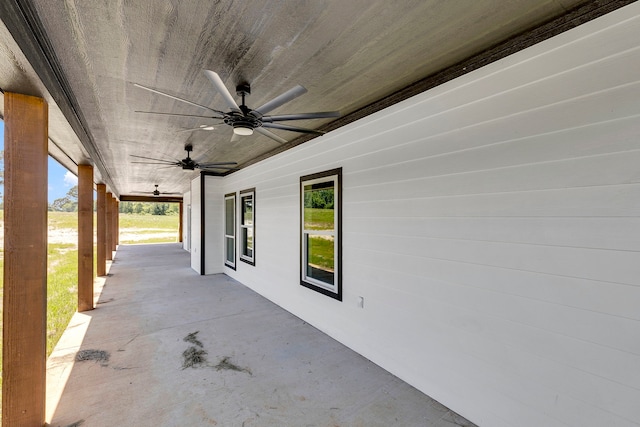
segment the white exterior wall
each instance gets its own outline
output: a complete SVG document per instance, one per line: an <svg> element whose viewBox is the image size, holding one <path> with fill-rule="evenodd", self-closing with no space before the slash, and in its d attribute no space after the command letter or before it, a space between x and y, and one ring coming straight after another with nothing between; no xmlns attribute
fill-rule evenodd
<svg viewBox="0 0 640 427"><path fill-rule="evenodd" d="M200 175L191 181L190 201L191 205L191 234L190 238L191 250L191 268L201 274L214 274L223 272L223 213L224 205L222 187L222 178L211 176L204 176L204 189ZM201 197L204 190L205 197L204 213L205 219L204 246L202 240L202 223L201 219L203 214ZM203 250L205 254L205 264L203 269L201 255Z"/></svg>
<svg viewBox="0 0 640 427"><path fill-rule="evenodd" d="M201 234L201 180L199 176L191 181L191 189L190 193L191 197L191 234L190 238L191 254L191 268L195 270L196 272L201 273L201 247L202 243Z"/></svg>
<svg viewBox="0 0 640 427"><path fill-rule="evenodd" d="M256 187L256 266L238 262L236 272L226 267L225 272L481 426L640 426L640 119L640 3L636 3L281 154L226 177L221 194ZM343 167L343 303L299 286L299 176ZM357 297L364 296L364 308L358 308Z"/></svg>
<svg viewBox="0 0 640 427"><path fill-rule="evenodd" d="M190 191L183 194L183 215L180 221L182 221L182 235L183 249L191 252L190 243L191 235L189 227L190 221L191 195Z"/></svg>
<svg viewBox="0 0 640 427"><path fill-rule="evenodd" d="M223 240L224 194L222 190L222 182L221 178L212 176L205 176L205 274L214 274L224 272L223 267L224 258L223 249Z"/></svg>

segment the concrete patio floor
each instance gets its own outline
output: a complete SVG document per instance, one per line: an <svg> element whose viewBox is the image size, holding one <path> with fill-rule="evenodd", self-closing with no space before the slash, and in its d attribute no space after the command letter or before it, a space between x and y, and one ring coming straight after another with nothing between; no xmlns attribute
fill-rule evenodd
<svg viewBox="0 0 640 427"><path fill-rule="evenodd" d="M189 267L190 255L177 244L121 245L101 291L96 309L87 313L76 313L47 363L47 422L54 427L149 426L421 426L445 427L474 425L437 402L226 275L200 276ZM78 355L87 360L75 361Z"/></svg>

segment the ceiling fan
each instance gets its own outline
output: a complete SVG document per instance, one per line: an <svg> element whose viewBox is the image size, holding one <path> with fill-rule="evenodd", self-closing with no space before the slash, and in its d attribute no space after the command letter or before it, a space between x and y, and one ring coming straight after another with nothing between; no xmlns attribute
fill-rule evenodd
<svg viewBox="0 0 640 427"><path fill-rule="evenodd" d="M210 111L214 115L206 116L139 111L135 111L141 113L159 114L192 117L198 117L210 119L219 119L225 124L232 127L235 135L243 136L252 135L254 131L282 143L286 143L286 140L268 130L269 129L276 129L309 134L321 135L325 132L278 123L285 121L315 119L339 117L340 113L335 111L273 115L265 115L271 111L307 92L306 88L300 85L296 86L257 108L252 109L245 105L245 97L251 93L251 89L249 83L242 83L236 86L236 94L242 98L242 104L238 105L216 72L208 70L203 71L223 98L230 110L225 112L192 102L188 100L168 94L153 88L134 83L135 86L148 91Z"/></svg>
<svg viewBox="0 0 640 427"><path fill-rule="evenodd" d="M153 158L144 156L130 155L132 157L148 160L153 160L153 162L143 161L134 161L130 163L163 165L166 167L180 167L184 170L192 170L199 169L205 171L210 171L214 172L217 170L236 170L237 162L223 162L199 163L190 158L190 152L193 151L193 146L189 144L184 147L187 152L187 158L178 161Z"/></svg>
<svg viewBox="0 0 640 427"><path fill-rule="evenodd" d="M166 195L179 194L181 193L169 192L160 192L158 189L159 184L155 184L155 190L151 192L138 191L134 191L134 193L148 194L152 194L154 197L158 197L161 195Z"/></svg>

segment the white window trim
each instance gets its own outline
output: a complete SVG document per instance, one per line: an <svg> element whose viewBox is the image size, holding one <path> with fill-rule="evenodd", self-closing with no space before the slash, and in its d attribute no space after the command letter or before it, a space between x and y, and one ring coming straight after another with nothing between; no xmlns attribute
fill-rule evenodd
<svg viewBox="0 0 640 427"><path fill-rule="evenodd" d="M224 205L224 233L225 231L224 240L224 261L225 265L235 270L236 266L236 232L237 212L236 193L225 194ZM229 199L233 200L233 212L232 216L233 222L233 235L226 234L227 214L227 200L231 200ZM228 246L227 243L228 239L233 240L233 249L234 247L233 261L228 260L228 255L227 250Z"/></svg>
<svg viewBox="0 0 640 427"><path fill-rule="evenodd" d="M255 266L256 232L256 220L255 216L256 206L255 188L240 191L240 207L239 211L240 217L239 225L241 230L240 235L240 260L249 264ZM252 229L252 256L250 257L244 254L245 251L244 242L242 238L242 229ZM244 218L244 206L243 199L247 197L251 197L252 203L252 225L250 226L243 224Z"/></svg>

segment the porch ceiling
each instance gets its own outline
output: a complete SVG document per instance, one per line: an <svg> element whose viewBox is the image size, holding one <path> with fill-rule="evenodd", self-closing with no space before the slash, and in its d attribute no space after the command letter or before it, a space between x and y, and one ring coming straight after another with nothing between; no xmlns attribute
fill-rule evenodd
<svg viewBox="0 0 640 427"><path fill-rule="evenodd" d="M443 0L344 0L306 1L293 0L235 1L208 1L106 2L31 0L4 0L0 6L0 89L45 97L50 105L50 153L74 172L80 162L96 165L96 181L105 182L116 195L136 195L136 190L151 191L156 183L166 192L184 192L198 172L133 163L132 155L182 160L186 143L194 144L193 158L202 162L235 161L242 167L310 139L289 131L273 131L289 142L284 145L258 134L231 143L231 128L220 126L214 131L182 131L212 122L198 118L141 114L137 110L201 115L207 111L134 87L137 82L218 110L228 110L204 74L204 69L215 70L235 96L235 85L246 80L252 87L246 104L256 107L300 83L309 92L275 110L274 114L339 110L344 117L287 123L328 131L365 115L414 92L428 88L425 79L447 69L450 76L465 72L451 67L581 6L571 17L578 20L615 1L555 0L482 0L470 2Z"/></svg>

